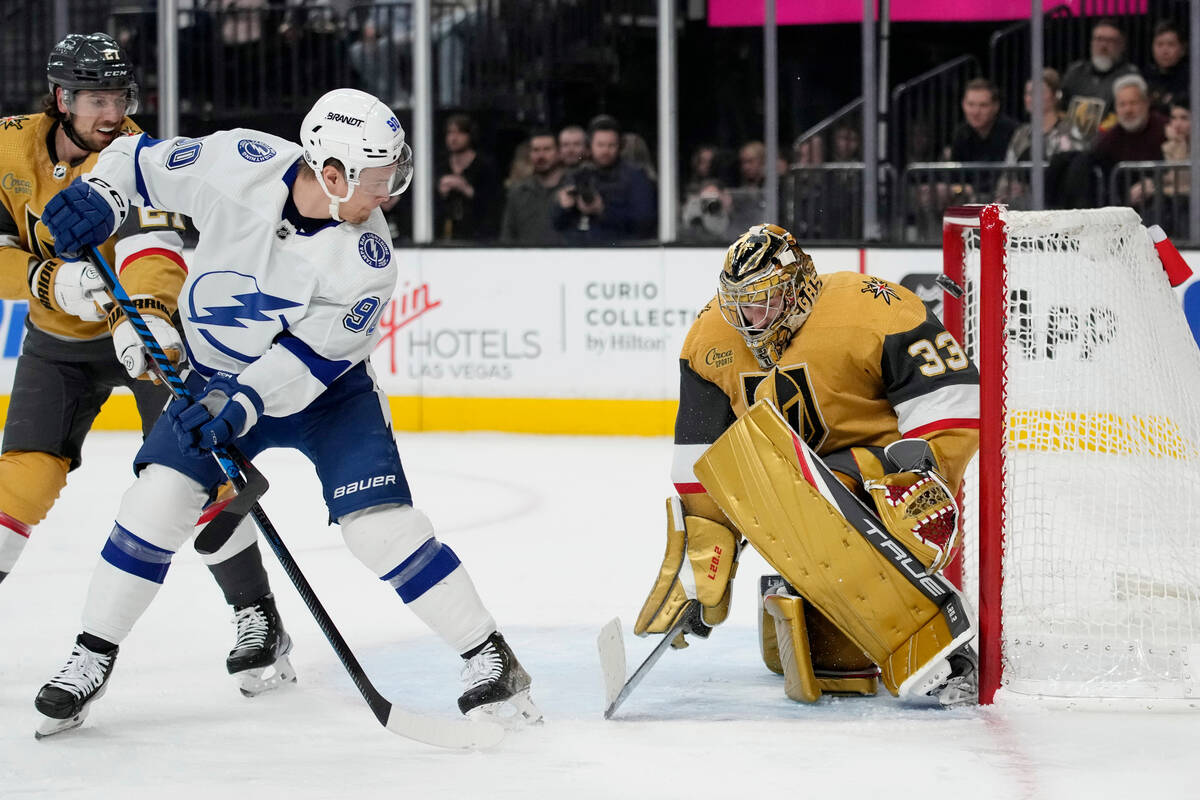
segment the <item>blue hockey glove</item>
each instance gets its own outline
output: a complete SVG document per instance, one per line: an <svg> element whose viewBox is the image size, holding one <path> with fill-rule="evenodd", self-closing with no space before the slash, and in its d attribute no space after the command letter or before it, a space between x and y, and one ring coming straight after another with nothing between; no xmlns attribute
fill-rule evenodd
<svg viewBox="0 0 1200 800"><path fill-rule="evenodd" d="M128 204L120 192L103 180L92 178L87 180L77 180L50 199L43 212L42 219L54 238L56 251L61 256L71 258L85 251L88 246L103 244L128 214Z"/></svg>
<svg viewBox="0 0 1200 800"><path fill-rule="evenodd" d="M233 378L218 375L209 382L202 397L197 401L178 398L169 403L167 411L182 451L190 456L198 456L218 447L224 446L240 436L248 429L246 405L239 401L238 396L249 398Z"/></svg>

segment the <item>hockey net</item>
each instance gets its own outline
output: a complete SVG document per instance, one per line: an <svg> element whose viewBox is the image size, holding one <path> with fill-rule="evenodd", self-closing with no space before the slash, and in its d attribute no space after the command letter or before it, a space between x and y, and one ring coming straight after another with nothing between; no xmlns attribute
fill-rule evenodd
<svg viewBox="0 0 1200 800"><path fill-rule="evenodd" d="M950 210L944 224L945 272L967 291L960 304L946 296L946 325L960 338L981 370L981 447L964 483L964 590L979 601L982 703L990 703L998 689L1023 695L1076 698L1200 699L1200 353L1146 231L1130 208L1019 213L990 205Z"/></svg>

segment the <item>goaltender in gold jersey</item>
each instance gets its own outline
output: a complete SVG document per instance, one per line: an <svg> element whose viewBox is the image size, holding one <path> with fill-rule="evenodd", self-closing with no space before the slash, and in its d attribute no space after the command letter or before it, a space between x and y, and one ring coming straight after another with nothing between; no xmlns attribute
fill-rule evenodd
<svg viewBox="0 0 1200 800"><path fill-rule="evenodd" d="M0 582L11 573L34 528L49 512L72 470L80 465L82 444L100 408L118 385L131 389L145 432L153 426L170 394L147 378L147 353L119 307L106 313L107 296L97 269L88 262L63 259L41 217L49 199L95 166L99 152L119 137L141 132L128 115L136 113L138 99L132 66L120 45L106 34L70 34L55 45L47 61L49 91L41 113L0 118L0 298L29 303L25 335L6 412L0 468ZM137 209L99 250L115 270L163 350L179 358L184 347L172 319L186 272L181 234L186 221L167 210ZM247 693L254 693L266 686L260 677L287 638L278 620L253 527L247 523L216 553L203 557L235 612L239 638L225 665Z"/></svg>
<svg viewBox="0 0 1200 800"><path fill-rule="evenodd" d="M811 259L785 229L764 223L743 234L727 251L716 296L697 317L685 340L680 361L680 394L672 478L679 496L667 500L667 551L657 579L634 627L637 635L681 630L673 644L685 647L684 632L704 637L727 616L738 553L747 540L779 574L760 579L762 656L768 668L785 675L785 693L794 700L813 702L824 693L873 695L880 680L892 694L909 699L932 696L949 705L975 701L976 691L975 631L958 591L939 573L955 554L960 535L955 494L978 443L978 372L950 333L911 291L875 277L847 272L818 276Z"/></svg>

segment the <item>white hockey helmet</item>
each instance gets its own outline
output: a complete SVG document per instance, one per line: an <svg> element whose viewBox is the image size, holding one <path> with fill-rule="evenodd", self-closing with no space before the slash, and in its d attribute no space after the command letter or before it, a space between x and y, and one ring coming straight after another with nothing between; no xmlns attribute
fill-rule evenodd
<svg viewBox="0 0 1200 800"><path fill-rule="evenodd" d="M301 124L301 141L305 161L319 176L327 159L336 159L342 164L350 189L345 197L337 198L330 194L323 181L319 181L334 206L348 199L360 182L363 170L376 167L394 167L383 187L389 196L399 195L409 186L413 171L412 152L405 140L405 133L393 112L373 95L356 89L343 88L328 92L314 103Z"/></svg>

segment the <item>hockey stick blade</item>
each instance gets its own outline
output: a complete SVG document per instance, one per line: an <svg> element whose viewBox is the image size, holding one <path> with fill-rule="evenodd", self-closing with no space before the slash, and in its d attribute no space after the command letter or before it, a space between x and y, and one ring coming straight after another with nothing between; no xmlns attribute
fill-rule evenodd
<svg viewBox="0 0 1200 800"><path fill-rule="evenodd" d="M605 708L610 707L620 693L625 683L627 671L626 655L619 618L612 618L601 630L597 641L605 690Z"/></svg>
<svg viewBox="0 0 1200 800"><path fill-rule="evenodd" d="M408 711L393 705L390 709L385 724L387 730L403 737L441 748L466 750L485 749L499 744L506 734L504 727L494 722L480 720L443 718L423 715Z"/></svg>
<svg viewBox="0 0 1200 800"><path fill-rule="evenodd" d="M620 636L619 620L610 621L601 631L597 644L600 649L602 669L606 669L605 678L606 694L610 691L609 687L616 684L621 686L614 696L608 703L604 713L605 719L611 719L613 714L667 650L671 643L698 611L699 605L697 600L689 600L672 626L663 636L655 647L624 684L620 685L620 681L624 680L625 654L623 642ZM614 652L614 648L622 649L619 656ZM606 668L612 668L612 672L608 672ZM614 621L616 637L614 637ZM616 669L619 665L619 675Z"/></svg>
<svg viewBox="0 0 1200 800"><path fill-rule="evenodd" d="M236 495L225 504L212 519L208 521L195 538L193 545L195 550L205 556L214 553L225 544L245 517L249 514L269 487L269 482L249 461L240 457L240 453L230 452L242 473L244 485L237 489Z"/></svg>

